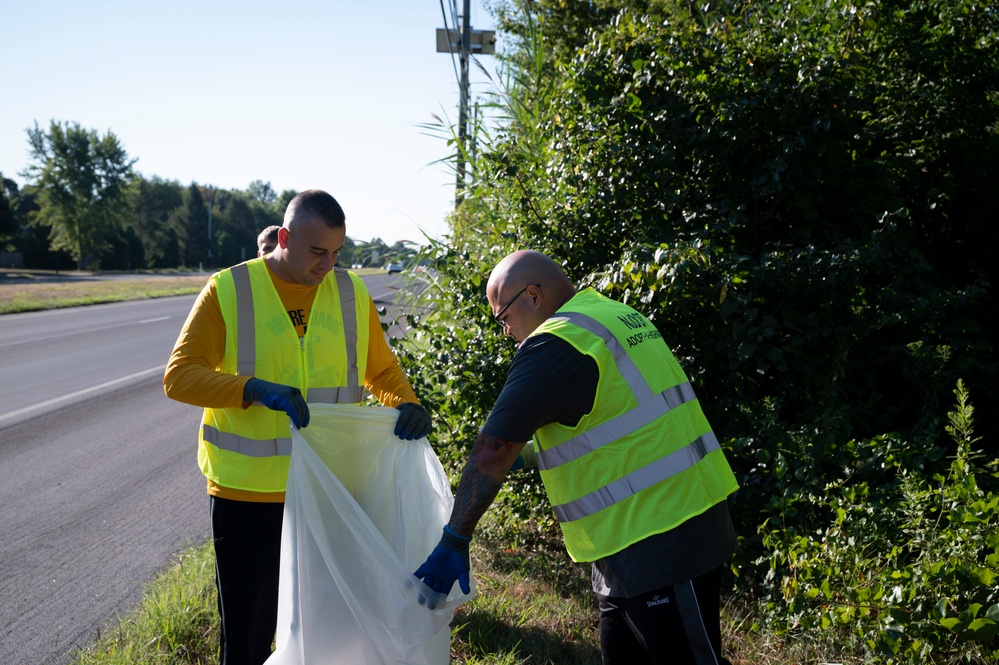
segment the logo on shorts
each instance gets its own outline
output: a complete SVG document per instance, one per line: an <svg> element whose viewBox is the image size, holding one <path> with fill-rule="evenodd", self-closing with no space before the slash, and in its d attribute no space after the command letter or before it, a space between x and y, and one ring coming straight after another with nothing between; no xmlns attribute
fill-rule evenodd
<svg viewBox="0 0 999 665"><path fill-rule="evenodd" d="M647 607L651 607L663 604L666 604L670 602L670 597L661 597L657 595L653 597L653 599L647 602Z"/></svg>

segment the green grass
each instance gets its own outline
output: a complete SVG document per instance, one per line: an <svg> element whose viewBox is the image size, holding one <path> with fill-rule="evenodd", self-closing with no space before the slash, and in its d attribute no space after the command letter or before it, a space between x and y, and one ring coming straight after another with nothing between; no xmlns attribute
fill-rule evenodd
<svg viewBox="0 0 999 665"><path fill-rule="evenodd" d="M42 281L43 277L55 275L50 271L24 271L0 269L0 314L5 314L124 301L194 294L200 292L211 273L196 274L161 274L117 280L94 280L90 273L68 272L60 273L67 281L54 282ZM383 269L361 269L352 271L360 275L384 273ZM16 283L4 283L13 281L12 277L18 277Z"/></svg>
<svg viewBox="0 0 999 665"><path fill-rule="evenodd" d="M452 663L468 665L546 663L565 665L599 665L595 609L588 587L588 568L574 564L569 567L537 566L537 560L551 559L533 552L488 551L481 542L473 548L473 566L480 596L458 608L452 627ZM218 629L213 553L210 543L185 548L174 564L147 585L142 603L132 614L119 619L119 625L99 634L94 645L73 654L71 665L132 665L139 662L178 665L212 663L217 661Z"/></svg>
<svg viewBox="0 0 999 665"><path fill-rule="evenodd" d="M142 603L133 614L120 618L117 626L98 634L94 645L73 655L71 663L82 665L129 665L138 663L197 664L218 663L218 621L214 580L214 555L210 543L197 546L190 546L179 555L176 562L147 585Z"/></svg>
<svg viewBox="0 0 999 665"><path fill-rule="evenodd" d="M478 590L477 598L459 607L452 625L453 662L474 665L497 663L557 663L561 665L600 665L596 625L597 617L595 599L589 588L589 566L572 563L564 551L530 551L505 549L492 543L476 541L473 547L473 564Z"/></svg>
<svg viewBox="0 0 999 665"><path fill-rule="evenodd" d="M35 311L112 302L164 297L198 293L207 281L209 274L177 276L153 276L146 278L92 281L76 280L60 282L40 282L0 283L0 314Z"/></svg>
<svg viewBox="0 0 999 665"><path fill-rule="evenodd" d="M589 587L589 566L572 563L563 550L548 549L552 542L539 551L510 550L479 540L473 542L472 556L479 596L458 608L452 625L451 662L457 665L600 665L596 604ZM140 662L167 665L199 665L217 662L218 620L214 582L214 558L210 543L185 548L175 563L147 585L143 601L133 613L119 619L119 625L100 633L93 645L74 654L70 665L133 665ZM805 635L790 641L779 639L754 625L749 607L730 598L723 606L723 642L727 658L735 665L859 663L857 658L829 657L836 649Z"/></svg>

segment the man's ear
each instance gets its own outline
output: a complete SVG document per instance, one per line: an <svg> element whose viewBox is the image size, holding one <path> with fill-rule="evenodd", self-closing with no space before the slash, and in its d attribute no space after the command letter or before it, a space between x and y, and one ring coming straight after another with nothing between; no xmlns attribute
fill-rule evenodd
<svg viewBox="0 0 999 665"><path fill-rule="evenodd" d="M279 246L283 249L287 248L287 244L289 233L287 229L282 227L278 230L277 235L278 242Z"/></svg>
<svg viewBox="0 0 999 665"><path fill-rule="evenodd" d="M533 307L537 311L541 309L543 305L543 294L540 287L534 284L529 284L527 294L532 300Z"/></svg>

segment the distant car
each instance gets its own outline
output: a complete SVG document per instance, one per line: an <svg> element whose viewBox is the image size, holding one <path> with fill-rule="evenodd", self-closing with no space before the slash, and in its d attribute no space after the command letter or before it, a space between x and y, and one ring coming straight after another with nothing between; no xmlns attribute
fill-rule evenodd
<svg viewBox="0 0 999 665"><path fill-rule="evenodd" d="M398 263L389 263L386 267L387 272L390 274L397 273L401 273L403 270L403 266Z"/></svg>

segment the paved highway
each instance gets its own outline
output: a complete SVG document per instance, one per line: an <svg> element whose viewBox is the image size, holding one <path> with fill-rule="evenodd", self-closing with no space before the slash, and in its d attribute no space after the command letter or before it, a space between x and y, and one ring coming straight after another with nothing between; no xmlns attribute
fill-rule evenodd
<svg viewBox="0 0 999 665"><path fill-rule="evenodd" d="M180 297L0 316L0 624L0 664L57 665L67 662L75 647L92 644L99 628L113 624L141 600L142 588L189 543L203 542L211 533L204 479L197 467L195 438L201 410L166 399L160 385L166 361L195 296ZM377 304L391 306L398 281L385 275L371 275L364 278Z"/></svg>

